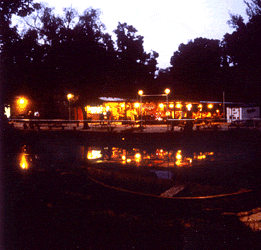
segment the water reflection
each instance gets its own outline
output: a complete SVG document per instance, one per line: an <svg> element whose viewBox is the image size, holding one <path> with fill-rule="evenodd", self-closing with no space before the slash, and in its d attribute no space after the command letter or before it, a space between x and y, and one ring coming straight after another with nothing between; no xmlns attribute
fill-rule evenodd
<svg viewBox="0 0 261 250"><path fill-rule="evenodd" d="M32 163L32 159L30 155L30 154L27 153L27 147L25 144L22 148L22 153L20 153L19 158L19 165L22 170L28 170L30 166L31 168Z"/></svg>
<svg viewBox="0 0 261 250"><path fill-rule="evenodd" d="M102 158L101 150L91 149L93 150L89 150L87 155L87 159L90 160L98 159Z"/></svg>
<svg viewBox="0 0 261 250"><path fill-rule="evenodd" d="M234 193L238 193L250 190L259 187L261 179L259 170L260 162L260 155L238 150L224 151L220 149L206 151L199 148L195 151L185 147L172 147L166 148L158 146L145 147L133 146L119 146L107 145L103 146L81 145L67 145L48 145L48 148L42 145L40 149L31 145L22 147L16 159L16 168L22 169L25 174L32 171L25 171L29 169L35 171L39 171L45 168L53 169L57 170L62 169L61 173L64 172L62 166L69 166L71 171L76 166L80 166L87 170L90 177L109 186L124 189L131 192L136 192L148 195L155 195L159 197L176 198L187 198L208 197ZM261 210L256 211L244 212L236 214L240 220L255 231L260 230L261 216Z"/></svg>
<svg viewBox="0 0 261 250"><path fill-rule="evenodd" d="M26 154L24 153L23 153L21 158L20 165L21 169L28 169L28 165L29 166L28 162L26 158Z"/></svg>
<svg viewBox="0 0 261 250"><path fill-rule="evenodd" d="M169 150L160 148L152 150L153 149L144 149L138 148L126 149L118 147L99 147L101 148L93 147L88 147L87 158L89 160L95 160L99 162L105 162L112 161L123 164L131 163L138 166L142 164L148 166L173 167L190 167L200 162L209 161L214 161L216 158L214 152L195 152L191 154L185 152L179 149L177 150Z"/></svg>
<svg viewBox="0 0 261 250"><path fill-rule="evenodd" d="M171 147L167 148L154 146L148 147L135 146L133 147L126 145L121 147L112 145L95 146L89 145L62 145L48 145L48 147L43 147L23 146L19 158L19 165L20 169L26 170L34 166L34 169L50 170L54 170L66 168L72 168L76 166L87 164L88 167L95 167L91 170L94 177L98 177L101 181L105 175L112 173L118 176L114 183L119 182L121 178L136 180L140 181L146 176L144 182L148 181L157 184L162 181L166 181L157 192L147 189L147 193L151 193L159 195L167 189L181 185L186 187L183 191L175 196L199 196L223 194L229 192L237 192L241 190L247 190L259 187L261 179L259 169L260 157L253 154L248 154L243 151L239 152L233 149L229 152L218 149L209 151L201 151L199 147L197 151L192 150L188 147ZM110 184L114 185L111 178Z"/></svg>
<svg viewBox="0 0 261 250"><path fill-rule="evenodd" d="M258 164L258 158L248 154L243 151L225 151L220 150L212 151L200 151L200 148L196 151L189 150L189 148L177 148L129 147L94 147L90 146L85 149L85 157L94 166L88 168L89 173L95 180L114 187L126 189L132 192L137 192L166 197L213 197L248 192L260 185L260 174L253 164Z"/></svg>

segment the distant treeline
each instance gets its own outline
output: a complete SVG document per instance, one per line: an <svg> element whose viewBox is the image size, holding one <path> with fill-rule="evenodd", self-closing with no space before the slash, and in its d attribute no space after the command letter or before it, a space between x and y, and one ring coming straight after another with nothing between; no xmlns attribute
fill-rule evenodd
<svg viewBox="0 0 261 250"><path fill-rule="evenodd" d="M249 18L246 23L241 16L232 15L228 23L235 31L231 34L225 34L222 41L203 38L196 38L185 44L180 44L179 48L170 59L171 67L164 69L158 69L157 64L158 53L154 51L146 52L143 47L144 37L138 34L137 29L126 23L119 23L115 30L116 40L113 40L110 34L106 33L105 26L100 20L100 10L89 8L85 10L83 14L78 14L74 8L65 8L62 16L55 14L53 9L29 0L5 0L0 3L1 32L0 36L2 79L1 79L5 102L21 94L27 95L38 102L50 103L54 96L63 95L66 99L66 93L73 92L81 103L90 101L101 95L136 98L138 89L142 89L146 93L162 93L166 87L171 88L171 98L197 100L222 100L222 92L226 91L226 99L233 101L260 102L261 82L261 1L256 0L246 1L246 10ZM22 31L18 31L18 27L12 27L11 19L13 15L22 16L28 27Z"/></svg>

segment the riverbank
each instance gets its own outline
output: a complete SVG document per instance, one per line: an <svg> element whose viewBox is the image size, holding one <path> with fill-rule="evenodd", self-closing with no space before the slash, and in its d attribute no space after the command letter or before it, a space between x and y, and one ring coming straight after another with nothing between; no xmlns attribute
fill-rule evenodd
<svg viewBox="0 0 261 250"><path fill-rule="evenodd" d="M172 145L176 143L197 147L199 145L206 147L212 146L221 147L230 147L249 144L258 146L258 144L261 140L261 131L257 130L244 129L212 131L198 131L182 132L178 131L170 132L153 132L149 133L139 132L134 133L122 132L122 133L98 131L82 130L40 130L42 131L34 130L23 130L12 128L10 128L4 131L4 146L19 144L19 143L32 142L36 143L44 139L44 140L52 142L56 141L61 141L65 143L78 143L83 144L91 142L95 144L96 142L100 144L103 143L108 143L126 145L160 145L165 146Z"/></svg>

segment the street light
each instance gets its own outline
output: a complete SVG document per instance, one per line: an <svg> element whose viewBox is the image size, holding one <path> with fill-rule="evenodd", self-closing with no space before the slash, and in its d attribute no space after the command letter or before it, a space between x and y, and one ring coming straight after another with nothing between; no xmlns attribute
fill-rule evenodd
<svg viewBox="0 0 261 250"><path fill-rule="evenodd" d="M21 97L17 100L18 108L23 111L27 105L28 104L28 100L25 98L23 97Z"/></svg>
<svg viewBox="0 0 261 250"><path fill-rule="evenodd" d="M168 89L165 89L165 93L168 95L170 93L170 89L166 88Z"/></svg>
<svg viewBox="0 0 261 250"><path fill-rule="evenodd" d="M169 114L168 110L169 106L168 108L168 94L170 93L170 89L166 88L165 90L166 98L166 107L167 107L166 111L167 121L168 119ZM168 120L167 122L167 131L168 129Z"/></svg>
<svg viewBox="0 0 261 250"><path fill-rule="evenodd" d="M213 104L208 104L208 109L212 109L213 108Z"/></svg>
<svg viewBox="0 0 261 250"><path fill-rule="evenodd" d="M69 104L69 122L71 119L71 114L70 101L74 96L73 94L69 93L67 96L67 97Z"/></svg>
<svg viewBox="0 0 261 250"><path fill-rule="evenodd" d="M165 89L166 99L167 105L167 109L168 107L168 94L170 93L170 89L166 88L168 89Z"/></svg>
<svg viewBox="0 0 261 250"><path fill-rule="evenodd" d="M141 123L140 126L142 132L142 99L143 91L141 90L139 90L138 93L140 96L140 119Z"/></svg>
<svg viewBox="0 0 261 250"><path fill-rule="evenodd" d="M166 88L168 89L165 89L166 98L166 102L167 110L168 112L168 94L170 93L170 89Z"/></svg>

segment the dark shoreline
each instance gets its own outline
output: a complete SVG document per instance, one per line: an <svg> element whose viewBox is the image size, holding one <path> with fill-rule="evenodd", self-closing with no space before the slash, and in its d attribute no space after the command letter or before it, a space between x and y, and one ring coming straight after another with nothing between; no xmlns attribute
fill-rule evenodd
<svg viewBox="0 0 261 250"><path fill-rule="evenodd" d="M36 141L43 138L50 138L50 140L69 139L67 140L81 143L86 141L90 142L94 142L123 143L127 142L128 144L132 143L149 144L172 144L177 142L186 144L197 143L223 143L227 144L228 142L247 143L256 143L261 141L261 131L247 129L215 131L202 131L180 132L162 132L148 133L139 132L131 133L101 132L97 132L85 130L76 131L68 130L43 131L10 129L4 132L4 143L8 144L12 143L16 143L20 141Z"/></svg>

